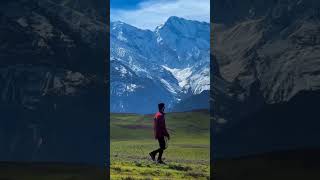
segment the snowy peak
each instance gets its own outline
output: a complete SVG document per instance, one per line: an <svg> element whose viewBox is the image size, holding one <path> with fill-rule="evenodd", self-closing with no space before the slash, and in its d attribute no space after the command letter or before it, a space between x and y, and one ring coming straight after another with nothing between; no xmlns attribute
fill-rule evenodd
<svg viewBox="0 0 320 180"><path fill-rule="evenodd" d="M164 31L165 34L168 31L175 34L179 36L183 36L193 38L198 38L204 35L210 31L210 27L209 23L196 21L192 20L189 20L182 18L174 16L173 16L169 18L168 19L162 27L161 27L160 31ZM209 36L209 34L206 35Z"/></svg>
<svg viewBox="0 0 320 180"><path fill-rule="evenodd" d="M185 19L173 16L168 19L163 25L159 25L154 31L140 29L119 21L111 23L110 30L111 45L110 46L111 58L115 66L117 62L127 68L111 66L113 70L111 74L112 98L112 111L117 112L152 112L150 109L152 104L162 101L166 102L168 107L173 106L179 101L209 89L209 73L208 69L210 61L209 50L210 52L210 31L209 24ZM151 105L146 107L139 105L132 107L133 103L138 103L137 99L146 99L146 103ZM127 76L129 71L134 76ZM154 99L157 96L158 100Z"/></svg>
<svg viewBox="0 0 320 180"><path fill-rule="evenodd" d="M179 28L185 26L193 26L193 28L197 26L198 25L208 25L208 23L204 22L194 21L196 20L190 20L175 16L172 16L168 18L164 25L165 26L169 26ZM179 29L182 30L184 29Z"/></svg>
<svg viewBox="0 0 320 180"><path fill-rule="evenodd" d="M182 26L188 23L191 20L187 20L179 17L173 16L172 16L168 18L164 25L164 27L172 27L179 28L179 26Z"/></svg>
<svg viewBox="0 0 320 180"><path fill-rule="evenodd" d="M115 21L110 23L111 33L118 30L124 30L129 32L130 31L140 31L138 30L142 31L142 30L137 28L133 26L128 24L121 21Z"/></svg>
<svg viewBox="0 0 320 180"><path fill-rule="evenodd" d="M165 50L167 54L163 59L165 65L171 68L175 68L182 69L187 67L191 67L200 61L206 61L209 59L210 37L210 27L208 23L195 21L177 17L172 15L165 23L165 24L156 28L155 33L156 39L161 48ZM167 55L173 55L172 59L169 59Z"/></svg>

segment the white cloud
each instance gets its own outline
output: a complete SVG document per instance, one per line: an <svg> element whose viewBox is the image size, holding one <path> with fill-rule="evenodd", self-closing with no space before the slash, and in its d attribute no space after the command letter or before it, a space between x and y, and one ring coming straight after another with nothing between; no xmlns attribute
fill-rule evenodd
<svg viewBox="0 0 320 180"><path fill-rule="evenodd" d="M137 9L129 10L111 9L111 21L115 21L119 20L142 29L147 29L154 30L156 26L162 24L171 16L175 16L182 17L187 19L194 20L209 22L210 20L210 0L173 0L169 1L157 0L154 0L140 3Z"/></svg>

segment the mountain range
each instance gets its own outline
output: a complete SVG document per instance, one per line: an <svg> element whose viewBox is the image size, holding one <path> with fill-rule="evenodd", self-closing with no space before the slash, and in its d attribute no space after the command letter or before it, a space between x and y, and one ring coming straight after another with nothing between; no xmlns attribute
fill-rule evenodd
<svg viewBox="0 0 320 180"><path fill-rule="evenodd" d="M106 142L107 125L106 114L108 108L107 97L107 80L105 73L108 47L107 35L108 31L106 17L107 2L103 1L35 0L28 1L24 0L8 1L0 1L0 114L0 161L36 161L81 163L104 166L107 159L105 159L108 149Z"/></svg>
<svg viewBox="0 0 320 180"><path fill-rule="evenodd" d="M318 139L320 133L314 128L319 126L317 107L319 107L320 73L320 5L319 1L309 0L293 0L289 1L281 0L272 1L248 0L241 1L233 0L215 0L213 8L212 39L212 47L211 57L215 64L213 77L211 78L213 117L212 129L214 139L212 143L215 150L215 157L238 156L280 150L288 150L300 148L314 148L320 146Z"/></svg>
<svg viewBox="0 0 320 180"><path fill-rule="evenodd" d="M109 104L103 102L108 81L105 77L105 65L103 61L108 62L106 45L108 31L113 29L109 27L105 15L108 7L105 1L33 0L21 0L11 1L5 0L0 2L0 60L0 115L0 161L50 161L81 162L105 164L103 157L108 151L105 139L107 123L106 109ZM212 120L211 124L213 157L239 156L248 153L255 153L285 149L319 147L319 99L320 78L319 1L315 0L242 0L214 0L212 11L213 18L211 36L212 49L210 57L212 70L210 88ZM177 41L170 38L175 36L174 28L169 39L160 36L158 44L156 31L140 30L131 26L127 26L134 29L134 42L127 51L136 50L133 54L150 59L149 63L143 63L143 58L135 59L147 72L139 71L128 64L130 62L113 55L110 67L114 74L111 78L119 79L119 86L123 85L122 71L126 70L127 81L133 84L130 78L140 80L138 84L129 87L134 88L143 85L150 89L159 89L169 96L171 100L180 99L185 102L193 102L193 98L199 100L207 96L205 90L198 94L197 88L183 88L183 78L177 79L171 72L187 70L187 64L180 65L177 57L170 60L151 58L153 50L161 57L166 50L176 56L185 49L179 49ZM174 82L176 92L186 91L186 98L171 93L163 83L155 83L150 77ZM161 51L150 46L137 48L139 43L145 41L161 48L161 42L170 44ZM134 99L136 106L146 105L138 101L151 102L152 110L158 94L149 99ZM192 104L182 103L174 106L180 109L193 108ZM152 91L139 91L139 96L143 97ZM192 35L193 31L187 26L185 34ZM117 33L110 32L112 38L117 41ZM194 65L195 59L190 58L190 67ZM152 67L158 67L158 72L150 71ZM191 21L192 24L205 24ZM177 45L177 52L172 51ZM124 47L130 45L123 42ZM149 79L146 72L150 73ZM197 46L202 44L201 40Z"/></svg>
<svg viewBox="0 0 320 180"><path fill-rule="evenodd" d="M201 108L209 109L209 101L208 101L210 86L210 70L209 66L210 62L210 23L188 20L175 16L171 16L164 24L157 27L153 31L139 29L123 22L111 22L110 27L110 57L111 97L110 104L111 112L122 112L151 113L157 110L157 105L160 101L166 103L169 111L194 109ZM207 98L202 98L202 101L196 102L187 108L182 108L181 104L185 104L184 100L200 94L206 94Z"/></svg>

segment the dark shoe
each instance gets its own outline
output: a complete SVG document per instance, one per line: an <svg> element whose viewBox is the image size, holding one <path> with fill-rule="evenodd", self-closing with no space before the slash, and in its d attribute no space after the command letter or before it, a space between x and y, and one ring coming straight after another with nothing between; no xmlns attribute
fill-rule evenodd
<svg viewBox="0 0 320 180"><path fill-rule="evenodd" d="M160 164L167 164L161 160L156 161Z"/></svg>
<svg viewBox="0 0 320 180"><path fill-rule="evenodd" d="M153 161L155 161L155 156L152 152L148 154L150 155L150 156Z"/></svg>

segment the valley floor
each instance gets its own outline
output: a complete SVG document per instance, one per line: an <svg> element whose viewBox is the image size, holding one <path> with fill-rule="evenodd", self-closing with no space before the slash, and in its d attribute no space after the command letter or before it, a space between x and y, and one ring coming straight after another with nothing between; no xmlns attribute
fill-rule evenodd
<svg viewBox="0 0 320 180"><path fill-rule="evenodd" d="M208 149L209 149L208 145L202 144L193 144L191 145L185 141L185 144L170 144L168 148L164 153L164 160L167 164L162 165L152 161L150 157L148 157L148 153L157 147L155 142L139 141L134 142L133 146L131 141L111 142L112 149L111 158L111 179L114 180L133 180L166 179L166 180L171 179L209 179L210 170L209 163L210 162Z"/></svg>
<svg viewBox="0 0 320 180"><path fill-rule="evenodd" d="M168 146L163 155L166 165L161 165L152 161L148 154L153 150L158 148L158 142L153 138L152 123L152 115L124 115L118 114L112 115L111 124L111 167L110 171L112 180L151 180L155 179L164 180L195 179L210 179L210 136L209 125L210 121L208 112L201 112L175 113L167 115L167 125L171 134L171 139Z"/></svg>

